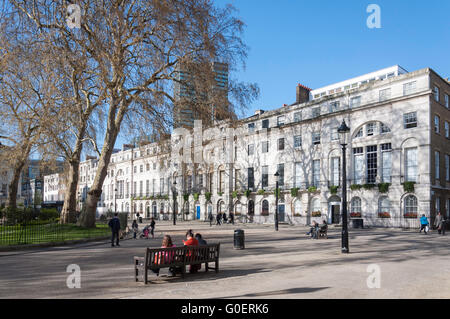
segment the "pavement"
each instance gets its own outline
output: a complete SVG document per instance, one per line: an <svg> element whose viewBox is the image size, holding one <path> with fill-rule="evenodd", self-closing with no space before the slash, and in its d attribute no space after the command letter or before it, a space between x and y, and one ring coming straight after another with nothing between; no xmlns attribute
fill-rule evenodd
<svg viewBox="0 0 450 319"><path fill-rule="evenodd" d="M132 239L121 241L121 246L112 248L108 241L0 253L0 298L128 298L151 299L220 298L331 299L426 298L433 299L450 298L450 234L442 236L433 231L428 235L410 230L374 228L368 229L349 229L350 254L341 254L341 229L330 226L328 239L314 240L305 235L309 228L301 226L280 225L278 233L272 225L245 224L213 226L201 221L179 222L174 226L168 221L161 221L156 224L155 239ZM144 256L145 247L160 247L163 235L170 234L176 245L181 245L187 228L200 232L209 243L221 242L220 271L204 273L204 267L196 274L187 274L184 279L179 277L169 278L162 273L159 277L152 275L148 285L134 281L133 256ZM80 288L68 288L67 282L71 283L73 275L67 271L67 266L77 264L80 270ZM239 228L245 231L245 250L234 249L233 237L234 230Z"/></svg>

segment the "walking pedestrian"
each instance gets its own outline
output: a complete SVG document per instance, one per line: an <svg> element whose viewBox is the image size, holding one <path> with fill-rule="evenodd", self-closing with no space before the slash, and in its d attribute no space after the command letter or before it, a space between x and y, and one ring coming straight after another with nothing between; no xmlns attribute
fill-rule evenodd
<svg viewBox="0 0 450 319"><path fill-rule="evenodd" d="M152 216L150 226L151 230L150 232L152 236L152 238L154 238L154 234L155 224L154 218Z"/></svg>
<svg viewBox="0 0 450 319"><path fill-rule="evenodd" d="M422 214L422 217L420 219L421 227L419 232L422 232L420 231L424 230L424 233L427 234L429 226L429 224L428 220L425 215L426 214Z"/></svg>
<svg viewBox="0 0 450 319"><path fill-rule="evenodd" d="M211 210L208 214L208 218L210 222L210 228L212 226L213 220L213 216Z"/></svg>
<svg viewBox="0 0 450 319"><path fill-rule="evenodd" d="M225 212L223 214L223 222L224 224L227 223L227 216Z"/></svg>
<svg viewBox="0 0 450 319"><path fill-rule="evenodd" d="M139 228L138 230L138 225L136 220L133 220L132 227L132 229L134 233L133 238L136 239L137 235Z"/></svg>
<svg viewBox="0 0 450 319"><path fill-rule="evenodd" d="M234 216L233 212L230 212L229 219L230 219L230 223L234 225Z"/></svg>
<svg viewBox="0 0 450 319"><path fill-rule="evenodd" d="M119 232L121 227L120 226L120 221L118 217L118 213L115 213L113 218L109 221L108 225L111 229L112 233L111 242L111 246L114 247L114 242L116 242L116 245L119 246Z"/></svg>
<svg viewBox="0 0 450 319"><path fill-rule="evenodd" d="M142 223L140 219L140 216L139 211L136 215L136 219L140 222Z"/></svg>
<svg viewBox="0 0 450 319"><path fill-rule="evenodd" d="M217 213L216 218L216 225L221 225L221 219L222 215L221 213Z"/></svg>
<svg viewBox="0 0 450 319"><path fill-rule="evenodd" d="M445 234L444 225L445 227L445 222L443 217L439 211L438 214L436 217L434 225L437 229L439 234Z"/></svg>

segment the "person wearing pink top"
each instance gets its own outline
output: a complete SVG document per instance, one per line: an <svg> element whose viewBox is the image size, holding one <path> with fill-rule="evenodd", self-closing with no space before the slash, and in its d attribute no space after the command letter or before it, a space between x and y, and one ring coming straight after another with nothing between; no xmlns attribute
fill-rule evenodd
<svg viewBox="0 0 450 319"><path fill-rule="evenodd" d="M171 263L173 260L175 253L176 252L165 252L158 256L157 264L163 264ZM169 235L165 235L163 239L161 248L168 248L177 247L172 243L172 239ZM169 276L173 276L175 275L175 271L176 270L171 267L169 269ZM158 275L159 275L159 270L161 269L157 269L155 270L151 270Z"/></svg>

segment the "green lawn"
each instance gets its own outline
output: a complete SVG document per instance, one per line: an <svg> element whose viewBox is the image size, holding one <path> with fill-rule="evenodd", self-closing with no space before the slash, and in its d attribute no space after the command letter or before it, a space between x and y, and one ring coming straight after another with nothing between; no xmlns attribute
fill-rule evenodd
<svg viewBox="0 0 450 319"><path fill-rule="evenodd" d="M0 225L0 246L10 245L33 244L55 242L62 242L72 240L85 239L103 237L110 235L110 230L107 224L97 224L95 228L87 228L79 227L74 224L61 225L56 223L50 223L52 224L30 225L25 227L20 225L8 226Z"/></svg>

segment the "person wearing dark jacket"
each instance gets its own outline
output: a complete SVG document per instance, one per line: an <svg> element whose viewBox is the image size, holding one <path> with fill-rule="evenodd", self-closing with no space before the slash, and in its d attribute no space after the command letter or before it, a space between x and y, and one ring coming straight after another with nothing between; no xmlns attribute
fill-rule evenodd
<svg viewBox="0 0 450 319"><path fill-rule="evenodd" d="M115 213L113 218L109 221L108 225L111 229L112 233L111 244L112 247L116 246L114 245L114 241L116 238L116 245L119 246L119 232L121 227L120 226L120 221L118 217L118 213Z"/></svg>
<svg viewBox="0 0 450 319"><path fill-rule="evenodd" d="M197 240L200 246L201 245L207 245L207 242L203 239L201 234L199 233L198 232L195 236L195 237Z"/></svg>

